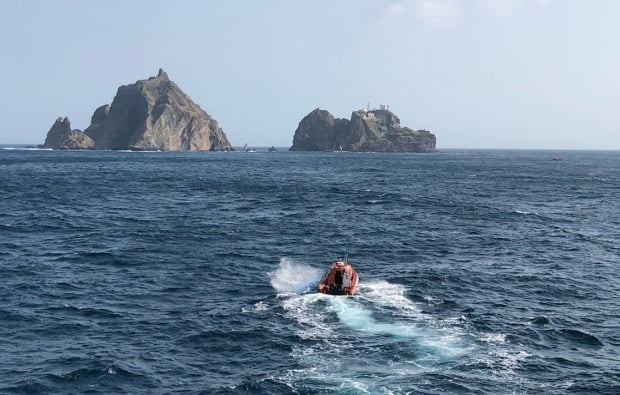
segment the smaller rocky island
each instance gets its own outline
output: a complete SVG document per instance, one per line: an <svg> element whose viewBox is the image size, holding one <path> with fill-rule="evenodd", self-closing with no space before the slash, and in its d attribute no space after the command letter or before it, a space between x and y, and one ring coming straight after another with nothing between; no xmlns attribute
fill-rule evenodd
<svg viewBox="0 0 620 395"><path fill-rule="evenodd" d="M42 147L56 149L86 149L156 151L227 151L233 149L225 134L218 124L172 81L161 68L158 75L132 84L119 87L111 105L103 105L96 109L92 117L90 126L84 131L72 129L68 118L58 118L49 131Z"/></svg>
<svg viewBox="0 0 620 395"><path fill-rule="evenodd" d="M365 152L421 152L428 153L436 151L436 139L435 135L426 130L413 130L407 127L400 126L400 119L383 104L379 109L366 109L353 112L350 120L341 118L335 118L328 111L317 108L311 112L301 120L294 135L293 144L289 151L342 151Z"/></svg>
<svg viewBox="0 0 620 395"><path fill-rule="evenodd" d="M94 145L94 141L82 131L78 129L71 129L70 121L67 117L63 118L61 117L57 119L48 132L45 142L43 145L44 148L65 149L75 150L78 149L92 149Z"/></svg>

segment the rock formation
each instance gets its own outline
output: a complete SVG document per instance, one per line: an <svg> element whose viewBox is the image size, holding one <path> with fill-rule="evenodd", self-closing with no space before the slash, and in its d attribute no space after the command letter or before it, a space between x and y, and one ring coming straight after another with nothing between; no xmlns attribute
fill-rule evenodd
<svg viewBox="0 0 620 395"><path fill-rule="evenodd" d="M116 95L111 105L105 105L96 109L91 119L91 125L83 132L94 141L93 149L132 150L156 150L167 151L232 150L232 146L218 123L196 104L160 69L158 75L145 80L140 80L133 84L119 87Z"/></svg>
<svg viewBox="0 0 620 395"><path fill-rule="evenodd" d="M415 131L406 127L401 127L399 118L393 113L387 109L354 111L350 119L336 119L327 111L317 108L302 119L294 135L293 144L290 151L330 151L337 150L367 152L436 152L436 136L425 129Z"/></svg>
<svg viewBox="0 0 620 395"><path fill-rule="evenodd" d="M66 117L63 119L62 117L57 119L48 132L45 142L43 145L44 148L61 149L90 149L94 146L94 141L82 131L77 129L71 129L70 120Z"/></svg>

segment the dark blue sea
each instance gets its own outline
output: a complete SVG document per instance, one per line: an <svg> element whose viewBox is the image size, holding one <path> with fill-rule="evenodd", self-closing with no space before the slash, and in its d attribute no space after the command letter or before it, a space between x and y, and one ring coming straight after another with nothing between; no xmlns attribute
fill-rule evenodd
<svg viewBox="0 0 620 395"><path fill-rule="evenodd" d="M620 152L536 151L447 151L431 154L255 152L251 153L72 152L0 149L0 393L187 394L619 394L620 386ZM353 298L315 294L316 283L333 260L346 255L360 276L359 292Z"/></svg>

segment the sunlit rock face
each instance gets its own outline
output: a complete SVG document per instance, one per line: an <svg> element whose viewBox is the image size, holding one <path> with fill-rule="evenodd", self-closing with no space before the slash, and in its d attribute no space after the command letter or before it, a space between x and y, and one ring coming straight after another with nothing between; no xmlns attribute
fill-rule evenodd
<svg viewBox="0 0 620 395"><path fill-rule="evenodd" d="M218 123L195 103L160 69L158 75L145 80L140 80L133 84L119 87L112 104L99 107L92 116L90 125L84 132L94 140L94 149L130 150L193 151L208 151L231 150L232 146Z"/></svg>

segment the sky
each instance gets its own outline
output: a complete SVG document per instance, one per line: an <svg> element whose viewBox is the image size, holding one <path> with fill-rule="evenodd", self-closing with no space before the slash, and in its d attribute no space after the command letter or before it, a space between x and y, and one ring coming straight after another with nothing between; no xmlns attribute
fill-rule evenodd
<svg viewBox="0 0 620 395"><path fill-rule="evenodd" d="M97 106L111 103L118 87L156 75L160 67L203 109L216 119L234 146L290 146L299 121L316 107L330 111L336 117L350 117L353 110L387 103L405 127L430 130L437 136L437 148L576 149L620 149L620 0L246 0L208 1L113 0L103 1L63 0L48 1L5 0L0 3L0 86L1 144L41 144L56 117L69 116L73 128L86 129Z"/></svg>

